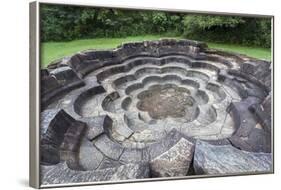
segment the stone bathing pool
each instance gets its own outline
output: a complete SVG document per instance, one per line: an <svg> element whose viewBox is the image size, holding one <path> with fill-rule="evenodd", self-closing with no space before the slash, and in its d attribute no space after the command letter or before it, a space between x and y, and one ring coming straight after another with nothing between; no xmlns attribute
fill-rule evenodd
<svg viewBox="0 0 281 190"><path fill-rule="evenodd" d="M124 44L113 50L96 51L92 50L81 52L66 58L41 70L41 176L42 184L85 182L106 181L163 177L191 176L209 174L215 175L257 172L270 172L272 168L271 141L271 63L241 55L209 49L205 43L186 40L163 39L158 41L149 41Z"/></svg>

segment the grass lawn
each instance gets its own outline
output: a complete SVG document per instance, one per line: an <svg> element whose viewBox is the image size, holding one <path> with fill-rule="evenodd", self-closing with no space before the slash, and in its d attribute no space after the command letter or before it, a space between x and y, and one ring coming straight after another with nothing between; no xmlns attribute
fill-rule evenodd
<svg viewBox="0 0 281 190"><path fill-rule="evenodd" d="M145 36L141 36L121 38L102 38L92 39L78 40L67 42L46 42L41 44L41 52L42 50L41 59L41 64L44 68L53 61L62 57L71 55L79 51L90 49L106 49L115 48L123 42L141 41L146 40L156 40L160 38L170 37L168 36L147 35ZM224 44L208 43L208 47L217 49L245 54L252 57L269 60L271 59L271 53L270 49L262 48L251 47L247 47L235 45Z"/></svg>
<svg viewBox="0 0 281 190"><path fill-rule="evenodd" d="M209 48L213 48L215 49L238 53L248 55L248 56L260 59L264 59L270 61L271 59L271 49L269 48L251 47L237 45L227 44L209 43L207 43Z"/></svg>

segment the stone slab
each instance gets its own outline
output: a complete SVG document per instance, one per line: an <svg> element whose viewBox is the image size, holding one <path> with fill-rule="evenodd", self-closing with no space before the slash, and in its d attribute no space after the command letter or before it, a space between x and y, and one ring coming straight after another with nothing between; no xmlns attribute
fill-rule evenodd
<svg viewBox="0 0 281 190"><path fill-rule="evenodd" d="M108 136L104 134L105 135L98 136L100 137L94 140L94 145L102 152L108 157L114 160L118 160L123 152L123 148L124 149L119 143L115 142L108 137Z"/></svg>
<svg viewBox="0 0 281 190"><path fill-rule="evenodd" d="M88 129L86 133L87 138L90 140L92 140L102 134L109 130L112 126L112 119L107 115L100 115L102 116L92 117L82 118L81 120L86 123L87 123Z"/></svg>
<svg viewBox="0 0 281 190"><path fill-rule="evenodd" d="M154 177L167 177L184 176L188 173L189 167L193 157L194 148L194 144L183 138L181 138L175 145L166 152L162 154L150 161L150 166L153 178Z"/></svg>
<svg viewBox="0 0 281 190"><path fill-rule="evenodd" d="M211 145L205 142L198 140L196 146L194 156L194 162L193 164L196 174L232 174L262 172L272 172L272 155L268 153L255 153L243 151L235 148L229 145L225 145L219 146Z"/></svg>
<svg viewBox="0 0 281 190"><path fill-rule="evenodd" d="M91 182L104 181L116 181L132 179L140 179L149 177L149 169L148 164L143 163L123 165L119 167L100 170L90 171L84 171L72 170L67 167L66 163L61 163L51 166L41 166L41 173L40 171L41 177L42 185L58 184L79 183Z"/></svg>
<svg viewBox="0 0 281 190"><path fill-rule="evenodd" d="M104 157L102 153L94 146L92 142L85 138L83 138L80 148L79 153L79 165L85 170L94 170L98 168L102 161Z"/></svg>

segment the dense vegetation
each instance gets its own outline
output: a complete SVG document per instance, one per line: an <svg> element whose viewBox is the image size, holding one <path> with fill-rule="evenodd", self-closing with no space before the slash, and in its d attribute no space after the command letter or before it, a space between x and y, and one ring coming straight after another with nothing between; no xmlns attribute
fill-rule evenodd
<svg viewBox="0 0 281 190"><path fill-rule="evenodd" d="M54 5L48 5L46 4L41 7L41 39L43 42L52 41L67 41L77 39L108 37L112 38L116 37L137 36L150 34L153 35L160 35L179 36L191 39L205 41L229 43L265 47L270 47L271 43L271 22L270 18L257 18L234 16L212 16L170 12L154 11L115 9L96 8L72 6Z"/></svg>

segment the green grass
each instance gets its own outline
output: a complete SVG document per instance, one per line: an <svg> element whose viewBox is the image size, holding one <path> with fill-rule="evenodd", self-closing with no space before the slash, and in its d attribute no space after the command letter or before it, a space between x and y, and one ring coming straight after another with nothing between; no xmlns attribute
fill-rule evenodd
<svg viewBox="0 0 281 190"><path fill-rule="evenodd" d="M44 68L53 61L62 57L71 55L79 51L90 49L110 49L116 47L124 42L140 41L147 40L156 40L160 38L170 37L169 36L145 35L146 36L141 36L121 38L100 38L94 39L76 40L68 42L46 42L41 44L41 52L42 50L41 59L41 64ZM253 47L248 47L235 45L223 44L212 43L208 43L208 47L222 50L244 54L256 58L270 60L271 58L271 53L270 49L261 48Z"/></svg>
<svg viewBox="0 0 281 190"><path fill-rule="evenodd" d="M108 49L115 48L121 44L125 42L141 41L146 40L157 40L161 38L170 37L168 36L147 35L145 36L128 37L124 38L100 38L94 39L76 40L68 42L50 42L42 43L41 46L42 53L41 56L41 62L44 67L45 67L53 61L62 57L71 55L79 51L90 49Z"/></svg>
<svg viewBox="0 0 281 190"><path fill-rule="evenodd" d="M271 59L271 49L269 48L251 47L237 45L227 44L211 43L207 43L209 48L212 48L225 51L238 53L247 55L248 56L260 59L264 59L270 61Z"/></svg>

